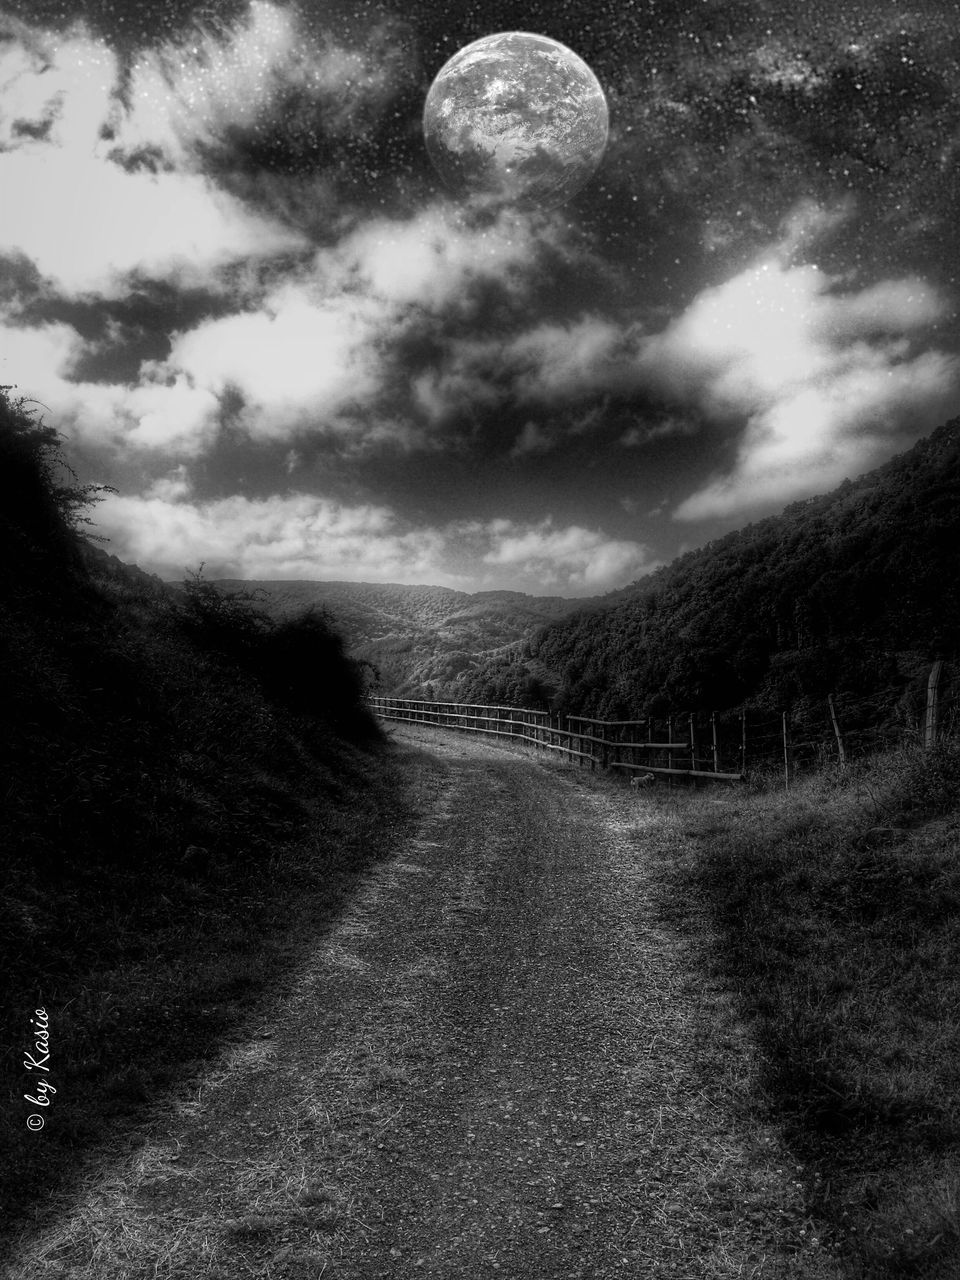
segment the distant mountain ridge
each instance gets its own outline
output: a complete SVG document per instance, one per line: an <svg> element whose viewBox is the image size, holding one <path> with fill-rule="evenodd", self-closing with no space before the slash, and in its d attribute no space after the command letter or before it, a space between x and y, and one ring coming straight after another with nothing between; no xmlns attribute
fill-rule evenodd
<svg viewBox="0 0 960 1280"><path fill-rule="evenodd" d="M460 696L463 676L509 653L546 623L586 608L602 607L602 598L572 599L556 596L534 596L515 591L497 590L469 593L439 586L339 581L220 579L215 584L226 591L246 590L256 593L269 612L297 612L310 607L326 609L346 640L352 657L372 662L380 673L382 691L399 696L430 696L455 698Z"/></svg>

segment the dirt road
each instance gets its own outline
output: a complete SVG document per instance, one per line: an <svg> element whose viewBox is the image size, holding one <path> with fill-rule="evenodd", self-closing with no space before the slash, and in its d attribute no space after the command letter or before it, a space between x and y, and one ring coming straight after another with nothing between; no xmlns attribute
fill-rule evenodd
<svg viewBox="0 0 960 1280"><path fill-rule="evenodd" d="M682 940L663 919L669 816L662 802L451 734L403 732L423 821L393 859L375 867L290 990L280 994L254 1035L156 1123L152 1140L89 1184L62 1226L29 1246L12 1277L124 1277L282 1277L286 1280L509 1277L546 1280L594 1277L826 1277L835 1275L811 1223L803 1221L798 1173L773 1132L746 1121L741 1103L751 1088L753 1054L727 997L704 979L698 943Z"/></svg>

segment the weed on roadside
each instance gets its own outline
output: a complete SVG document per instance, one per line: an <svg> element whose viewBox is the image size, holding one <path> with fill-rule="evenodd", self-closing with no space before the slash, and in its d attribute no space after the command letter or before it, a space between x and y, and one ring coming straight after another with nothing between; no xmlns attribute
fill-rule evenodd
<svg viewBox="0 0 960 1280"><path fill-rule="evenodd" d="M733 792L718 806L700 792L683 795L678 809L687 838L681 871L687 891L705 903L717 926L719 970L737 991L763 1055L765 1096L799 1157L817 1173L809 1188L810 1211L829 1226L857 1274L875 1280L954 1280L960 1269L960 979L960 742L951 740L928 752L909 747L856 763L846 772L803 778L789 795L771 787Z"/></svg>

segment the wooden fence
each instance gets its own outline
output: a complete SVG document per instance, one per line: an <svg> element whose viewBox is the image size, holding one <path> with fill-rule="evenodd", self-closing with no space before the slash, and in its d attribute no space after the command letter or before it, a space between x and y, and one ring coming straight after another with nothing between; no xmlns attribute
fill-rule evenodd
<svg viewBox="0 0 960 1280"><path fill-rule="evenodd" d="M699 744L694 717L689 716L684 738L675 731L672 717L666 720L666 737L654 738L652 721L609 721L577 716L565 716L523 708L477 704L448 703L374 696L369 703L381 719L438 726L528 744L539 750L557 753L584 767L723 781L740 781L743 773L722 771L714 716L712 740L705 753Z"/></svg>
<svg viewBox="0 0 960 1280"><path fill-rule="evenodd" d="M909 739L931 750L944 735L960 732L960 667L939 660L904 687L892 687L859 699L840 693L784 711L734 708L716 714L701 711L644 720L603 720L516 707L372 696L369 703L381 719L445 727L524 744L576 762L580 766L676 778L737 781L754 774L780 774L788 790L799 769L846 768L848 760Z"/></svg>

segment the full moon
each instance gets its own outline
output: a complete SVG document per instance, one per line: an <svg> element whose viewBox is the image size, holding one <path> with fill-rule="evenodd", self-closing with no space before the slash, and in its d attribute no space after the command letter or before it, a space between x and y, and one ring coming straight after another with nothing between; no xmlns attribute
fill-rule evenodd
<svg viewBox="0 0 960 1280"><path fill-rule="evenodd" d="M605 95L593 71L576 53L554 39L525 32L508 32L486 36L460 49L440 70L427 93L422 127L428 155L445 185L461 197L479 196L525 208L554 208L566 202L589 182L600 162L608 139L609 119Z"/></svg>

